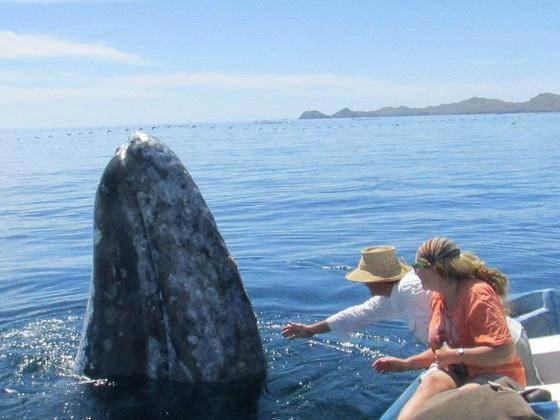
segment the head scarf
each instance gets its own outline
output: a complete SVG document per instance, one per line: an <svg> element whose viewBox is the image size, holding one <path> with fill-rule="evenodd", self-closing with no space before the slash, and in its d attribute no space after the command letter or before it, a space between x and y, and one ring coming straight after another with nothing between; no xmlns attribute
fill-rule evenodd
<svg viewBox="0 0 560 420"><path fill-rule="evenodd" d="M454 242L445 237L433 237L422 244L418 249L416 256L416 260L421 259L426 261L431 264L444 259L456 257L460 255L460 250Z"/></svg>

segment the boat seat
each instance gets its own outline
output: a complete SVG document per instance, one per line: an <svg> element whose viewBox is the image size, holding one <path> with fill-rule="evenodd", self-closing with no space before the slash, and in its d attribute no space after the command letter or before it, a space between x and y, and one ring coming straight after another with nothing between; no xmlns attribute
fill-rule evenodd
<svg viewBox="0 0 560 420"><path fill-rule="evenodd" d="M540 378L544 384L560 384L560 363L557 362L560 360L560 334L540 337L530 339L530 343L533 361L538 371ZM558 391L552 397L560 398L560 393Z"/></svg>

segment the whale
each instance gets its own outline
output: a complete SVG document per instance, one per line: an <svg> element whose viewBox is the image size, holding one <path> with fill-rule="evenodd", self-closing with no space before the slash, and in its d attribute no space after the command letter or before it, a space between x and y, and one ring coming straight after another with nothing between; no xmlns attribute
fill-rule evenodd
<svg viewBox="0 0 560 420"><path fill-rule="evenodd" d="M230 253L203 196L187 170L175 153L163 142L147 134L138 132L133 134L127 143L119 147L108 163L101 177L95 196L93 231L93 268L84 322L75 365L78 374L91 378L115 378L140 377L190 384L221 384L244 380L262 381L266 373L265 356L255 314L242 282L237 263Z"/></svg>

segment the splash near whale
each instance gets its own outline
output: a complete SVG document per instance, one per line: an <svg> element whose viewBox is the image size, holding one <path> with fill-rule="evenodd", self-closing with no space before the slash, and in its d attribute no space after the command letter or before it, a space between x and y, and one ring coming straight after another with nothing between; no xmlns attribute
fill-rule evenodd
<svg viewBox="0 0 560 420"><path fill-rule="evenodd" d="M249 378L263 378L266 371L265 358L254 312L244 289L236 263L229 252L212 215L196 185L178 157L161 141L142 133L136 133L128 143L119 148L105 169L96 192L94 216L94 257L90 292L76 364L77 373L93 378L144 376L153 379L165 379L186 383L222 383Z"/></svg>

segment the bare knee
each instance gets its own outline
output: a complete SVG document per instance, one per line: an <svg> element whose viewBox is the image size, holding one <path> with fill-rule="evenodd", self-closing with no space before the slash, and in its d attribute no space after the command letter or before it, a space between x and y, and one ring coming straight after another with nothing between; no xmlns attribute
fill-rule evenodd
<svg viewBox="0 0 560 420"><path fill-rule="evenodd" d="M429 398L436 394L452 389L456 388L456 385L452 378L446 373L441 371L436 371L424 377L419 385L417 390L399 413L398 420L408 420L414 417L416 413L424 404Z"/></svg>
<svg viewBox="0 0 560 420"><path fill-rule="evenodd" d="M424 377L421 382L417 390L425 392L430 389L433 393L437 393L456 388L456 385L449 375L443 372L435 372L431 374Z"/></svg>

